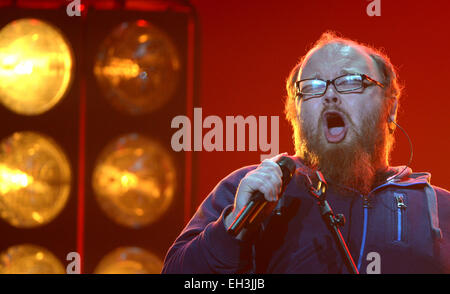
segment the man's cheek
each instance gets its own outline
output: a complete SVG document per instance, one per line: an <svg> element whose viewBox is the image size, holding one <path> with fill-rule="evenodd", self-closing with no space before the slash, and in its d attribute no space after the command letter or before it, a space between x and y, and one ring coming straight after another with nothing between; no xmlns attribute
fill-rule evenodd
<svg viewBox="0 0 450 294"><path fill-rule="evenodd" d="M311 116L306 118L305 119L303 125L305 130L309 133L312 134L310 133L314 134L317 133L321 125L321 122L319 118L315 116Z"/></svg>

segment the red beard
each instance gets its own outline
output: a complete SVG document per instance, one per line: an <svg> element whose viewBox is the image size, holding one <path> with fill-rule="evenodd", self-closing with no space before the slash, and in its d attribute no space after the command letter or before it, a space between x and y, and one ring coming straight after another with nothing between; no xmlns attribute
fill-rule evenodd
<svg viewBox="0 0 450 294"><path fill-rule="evenodd" d="M387 167L388 159L393 143L393 136L390 134L386 120L381 119L387 117L386 107L380 111L375 111L365 118L360 128L357 128L347 113L341 109L336 108L323 110L335 110L340 112L346 116L346 121L348 125L348 132L352 132L353 136L351 140L334 144L327 143L322 132L322 124L326 123L323 119L323 115L320 116L315 129L310 125L304 122L301 123L301 137L304 148L304 152L301 156L309 167L320 170L330 183L355 189L366 195L372 190L380 175L385 173Z"/></svg>

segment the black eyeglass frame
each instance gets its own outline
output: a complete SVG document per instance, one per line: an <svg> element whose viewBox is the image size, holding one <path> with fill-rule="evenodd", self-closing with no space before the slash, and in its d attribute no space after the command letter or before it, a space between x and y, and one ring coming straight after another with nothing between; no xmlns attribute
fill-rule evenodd
<svg viewBox="0 0 450 294"><path fill-rule="evenodd" d="M304 95L310 95L312 96L307 99L312 98L317 98L323 96L326 92L327 91L330 84L334 84L333 85L335 89L338 93L350 93L352 92L363 88L364 89L370 86L370 85L374 84L384 89L385 85L379 82L365 74L353 73L349 74L345 74L337 77L332 80L326 80L315 78L304 79L295 82L296 92L296 97L299 97L304 99ZM316 94L305 94L301 93L299 87L301 82L307 81L310 80L319 80L327 83L324 91L322 93ZM360 76L362 80L361 81L361 86L356 88L351 89L342 91L338 90L335 84L335 81L340 78L347 76L356 76L354 75ZM368 81L372 83L372 84L365 84L364 81Z"/></svg>

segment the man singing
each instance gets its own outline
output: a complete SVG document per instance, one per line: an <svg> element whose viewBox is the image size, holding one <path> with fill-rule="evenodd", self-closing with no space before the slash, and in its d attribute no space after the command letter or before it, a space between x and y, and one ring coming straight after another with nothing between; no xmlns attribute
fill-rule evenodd
<svg viewBox="0 0 450 294"><path fill-rule="evenodd" d="M360 273L450 273L450 193L444 189L430 185L430 173L414 173L408 166L394 167L389 166L401 90L395 70L386 55L373 48L326 32L294 68L287 80L286 116L293 126L296 155L291 157L295 161L297 170L281 198L282 172L276 161L281 155L254 166L245 167L234 172L221 181L204 201L167 253L162 273L346 273L350 272L334 238L319 212L317 201L310 193L308 178L317 184L316 171L321 171L327 183L326 198L335 213L345 215L345 225L340 228L354 263ZM260 191L267 201L277 203L277 208L255 227L234 237L227 230L253 194Z"/></svg>

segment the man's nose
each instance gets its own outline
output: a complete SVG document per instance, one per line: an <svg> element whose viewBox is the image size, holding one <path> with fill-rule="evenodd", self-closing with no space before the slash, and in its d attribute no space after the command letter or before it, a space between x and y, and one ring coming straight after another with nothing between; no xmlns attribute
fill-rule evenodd
<svg viewBox="0 0 450 294"><path fill-rule="evenodd" d="M327 89L327 90L322 97L322 103L325 105L330 105L334 104L339 105L341 104L341 99L333 84L330 84Z"/></svg>

